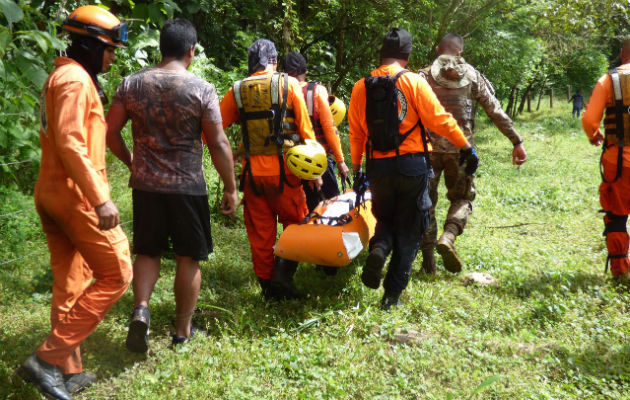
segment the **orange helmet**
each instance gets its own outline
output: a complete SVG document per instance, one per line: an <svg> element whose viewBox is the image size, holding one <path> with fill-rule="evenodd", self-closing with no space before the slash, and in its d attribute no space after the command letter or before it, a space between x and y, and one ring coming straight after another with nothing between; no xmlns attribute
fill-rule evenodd
<svg viewBox="0 0 630 400"><path fill-rule="evenodd" d="M127 42L127 22L121 21L110 12L100 7L92 5L86 5L78 8L71 13L65 20L62 25L63 29L72 33L93 37L99 40L109 46L120 47L124 47Z"/></svg>

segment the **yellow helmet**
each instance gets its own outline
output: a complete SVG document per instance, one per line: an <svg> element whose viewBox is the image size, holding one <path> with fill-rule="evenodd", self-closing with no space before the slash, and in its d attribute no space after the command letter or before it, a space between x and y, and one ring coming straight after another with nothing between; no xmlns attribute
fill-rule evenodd
<svg viewBox="0 0 630 400"><path fill-rule="evenodd" d="M326 152L322 145L314 140L307 139L304 144L294 146L287 151L286 158L286 162L289 169L295 176L305 180L314 180L320 177L325 171L328 165Z"/></svg>
<svg viewBox="0 0 630 400"><path fill-rule="evenodd" d="M97 39L109 46L120 47L124 47L127 42L127 22L121 21L110 12L100 7L92 5L80 6L70 14L63 22L62 27L66 31L77 34L92 37Z"/></svg>
<svg viewBox="0 0 630 400"><path fill-rule="evenodd" d="M346 107L344 103L339 99L332 95L330 95L328 99L331 112L336 126L339 126L343 120L346 114Z"/></svg>

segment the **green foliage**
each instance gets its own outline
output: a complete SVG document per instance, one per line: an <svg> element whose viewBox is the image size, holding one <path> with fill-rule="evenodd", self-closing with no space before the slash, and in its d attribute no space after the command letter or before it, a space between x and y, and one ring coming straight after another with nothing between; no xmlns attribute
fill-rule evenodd
<svg viewBox="0 0 630 400"><path fill-rule="evenodd" d="M511 164L511 145L485 118L479 121L476 141L481 159L474 214L457 245L467 271L484 271L499 279L496 287L466 286L459 277L445 272L438 257L439 274L433 278L420 273L420 258L414 264L411 283L403 295L403 306L388 314L377 309L382 291L367 290L359 280L364 254L333 278L320 274L312 265L301 265L296 275L297 286L309 294L308 299L274 304L263 303L251 265L249 245L240 216L230 223L213 218L214 254L202 264L202 287L194 322L209 329L209 337L200 337L174 352L169 346L175 315L173 293L174 261L166 258L152 300L151 352L143 357L126 351L124 341L134 298L130 289L81 347L85 369L98 375L98 384L76 397L82 399L411 399L626 399L630 382L628 305L630 293L602 272L606 253L597 193L599 149L590 146L568 104L517 118L516 129L523 133L530 160L518 171ZM0 267L0 398L35 400L40 396L14 373L20 361L33 352L48 333L52 278L43 234L34 209L0 219L0 262L26 257ZM125 230L131 238L131 200L127 168L110 155L107 168L113 197L120 210ZM32 207L30 196L6 189L0 189L0 215ZM216 170L205 169L210 189L219 183ZM448 205L443 195L438 205L438 221L443 221Z"/></svg>

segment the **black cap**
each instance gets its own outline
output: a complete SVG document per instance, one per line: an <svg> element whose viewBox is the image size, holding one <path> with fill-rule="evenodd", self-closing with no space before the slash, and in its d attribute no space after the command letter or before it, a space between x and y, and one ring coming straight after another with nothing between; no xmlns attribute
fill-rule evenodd
<svg viewBox="0 0 630 400"><path fill-rule="evenodd" d="M304 57L298 52L290 52L285 56L284 61L284 71L291 76L295 77L302 74L305 74L307 70L306 61Z"/></svg>
<svg viewBox="0 0 630 400"><path fill-rule="evenodd" d="M384 37L380 53L381 58L392 58L408 60L412 49L412 36L409 32L402 28L392 28Z"/></svg>

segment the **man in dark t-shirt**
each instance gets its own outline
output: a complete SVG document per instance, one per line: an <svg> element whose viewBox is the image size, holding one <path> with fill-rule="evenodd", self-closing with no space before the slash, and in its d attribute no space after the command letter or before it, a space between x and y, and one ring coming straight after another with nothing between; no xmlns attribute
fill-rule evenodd
<svg viewBox="0 0 630 400"><path fill-rule="evenodd" d="M166 21L160 36L160 49L163 59L159 65L143 70L124 79L115 95L107 117L108 129L107 139L109 148L132 170L129 184L133 191L133 251L136 255L133 284L135 307L126 342L128 350L139 352L147 352L150 320L148 302L159 275L162 251L169 249L169 237L176 257L177 269L175 280L176 330L173 340L174 345L185 342L190 337L193 330L191 319L200 289L201 279L199 261L207 259L212 247L208 199L202 164L203 149L202 132L208 146L213 162L224 184L222 210L224 214L232 214L236 209L238 198L234 176L231 147L223 130L218 97L214 86L186 70L192 62L197 36L194 26L184 18ZM133 156L127 148L119 132L130 118L132 122Z"/></svg>
<svg viewBox="0 0 630 400"><path fill-rule="evenodd" d="M581 93L581 90L577 90L577 92L570 98L568 102L573 102L573 106L572 115L574 117L580 117L580 113L583 107L584 97Z"/></svg>

